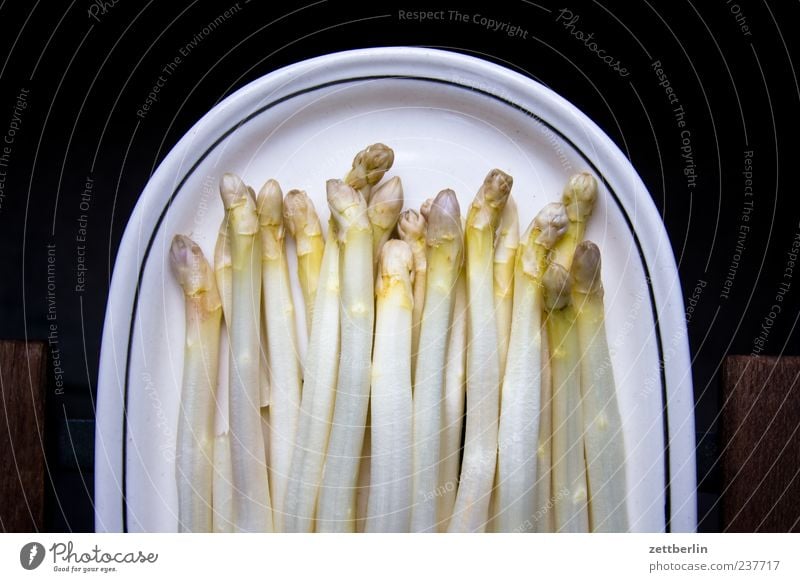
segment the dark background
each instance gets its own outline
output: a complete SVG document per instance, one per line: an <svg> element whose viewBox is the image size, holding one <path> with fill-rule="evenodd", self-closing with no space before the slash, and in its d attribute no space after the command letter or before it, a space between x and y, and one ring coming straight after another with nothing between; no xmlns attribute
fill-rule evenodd
<svg viewBox="0 0 800 582"><path fill-rule="evenodd" d="M81 531L93 529L93 403L106 298L117 246L139 194L162 158L190 126L219 101L252 80L285 65L316 55L366 46L413 45L445 48L486 58L539 80L575 104L597 122L630 158L648 186L668 230L680 272L686 302L705 281L688 324L697 408L700 531L719 530L718 497L722 487L716 468L720 365L725 355L758 352L757 339L782 281L789 245L800 227L794 146L798 132L799 88L791 57L797 54L796 21L800 13L796 2L742 0L549 2L493 1L467 7L457 2L370 2L367 9L332 0L299 4L239 0L239 12L199 43L171 77L144 121L135 115L161 70L196 33L236 2L117 1L116 5L82 1L66 2L0 1L0 141L11 127L19 93L29 90L8 157L0 216L0 251L5 272L0 279L0 338L44 339L55 322L65 385L63 396L51 386L47 395L50 493L47 508L47 529ZM793 281L766 338L762 354L798 353L798 280ZM399 10L454 10L506 21L528 31L526 40L456 21L415 22L399 18ZM697 185L688 187L680 131L652 64L659 60L686 114ZM597 44L622 61L630 73L626 78L611 70L557 20L562 7L579 16L574 29L594 33ZM76 292L78 216L87 213L86 280L84 291ZM55 244L57 317L48 322L47 244ZM745 197L744 152L752 151L752 197ZM88 212L79 207L88 176L94 184ZM728 278L729 297L721 296Z"/></svg>

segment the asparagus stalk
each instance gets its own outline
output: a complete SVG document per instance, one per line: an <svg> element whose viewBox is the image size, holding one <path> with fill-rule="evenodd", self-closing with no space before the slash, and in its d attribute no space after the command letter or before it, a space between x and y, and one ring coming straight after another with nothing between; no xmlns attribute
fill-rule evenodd
<svg viewBox="0 0 800 582"><path fill-rule="evenodd" d="M371 477L371 459L372 455L371 436L372 429L371 418L371 406L368 406L367 416L361 453L358 471L356 498L356 516L355 531L358 533L364 533L367 519Z"/></svg>
<svg viewBox="0 0 800 582"><path fill-rule="evenodd" d="M441 444L442 412L446 372L448 335L452 319L456 285L461 265L463 241L459 204L453 190L443 190L437 196L432 206L427 230L428 262L424 312L421 322L419 354L414 375L413 472L413 505L411 519L411 530L417 532L435 532L437 528L437 493ZM416 312L416 296L414 306Z"/></svg>
<svg viewBox="0 0 800 582"><path fill-rule="evenodd" d="M600 251L594 243L585 240L576 247L571 270L573 281L572 298L577 310L576 324L580 347L581 391L583 402L584 441L589 492L589 515L592 531L607 532L626 532L629 528L626 505L625 450L621 420L605 327Z"/></svg>
<svg viewBox="0 0 800 582"><path fill-rule="evenodd" d="M536 449L537 479L535 490L535 511L532 529L538 533L554 533L553 503L552 472L552 377L550 361L549 338L546 319L543 319L540 329L542 334L541 347L542 376L541 385L541 409L538 440Z"/></svg>
<svg viewBox="0 0 800 582"><path fill-rule="evenodd" d="M183 290L185 301L185 353L177 441L177 463L176 472L179 506L179 530L183 532L212 532L212 492L213 468L214 417L222 309L212 270L198 245L186 236L176 235L173 240L170 253L172 269Z"/></svg>
<svg viewBox="0 0 800 582"><path fill-rule="evenodd" d="M264 321L267 332L267 345L271 390L269 418L270 431L269 435L270 479L274 526L276 531L283 531L283 522L285 515L285 498L295 441L300 402L301 373L298 354L293 302L285 246L283 214L283 194L276 180L268 180L258 194L257 203L262 245L262 279L264 302Z"/></svg>
<svg viewBox="0 0 800 582"><path fill-rule="evenodd" d="M438 531L446 532L452 514L456 498L461 456L461 442L464 417L465 397L467 326L467 306L465 270L462 264L456 284L454 304L453 322L448 340L442 418L439 481L435 494L437 499L437 513Z"/></svg>
<svg viewBox="0 0 800 582"><path fill-rule="evenodd" d="M258 250L259 226L254 201L239 177L225 173L220 184L221 196L230 217L229 231L231 239L232 281L231 322L229 327L231 358L229 385L229 408L231 443L231 457L235 495L233 506L236 531L272 531L273 527L264 442L261 429L259 370L259 314L261 299L261 262Z"/></svg>
<svg viewBox="0 0 800 582"><path fill-rule="evenodd" d="M407 532L410 524L412 489L412 429L413 419L411 381L411 319L413 304L411 273L413 266L413 255L408 245L403 241L393 240L385 244L381 253L379 271L375 290L377 299L374 355L371 378L371 451L370 486L365 532Z"/></svg>
<svg viewBox="0 0 800 582"><path fill-rule="evenodd" d="M226 414L214 442L214 474L212 491L213 501L213 531L223 533L232 532L234 524L233 513L233 480L231 460L229 422ZM229 234L229 214L226 210L221 223L215 247L214 268L217 287L221 298L223 314L226 329L224 333L229 336L227 329L230 325L232 308L232 273L231 240ZM219 378L218 397L229 392L228 377ZM224 360L230 369L228 350L220 353L220 364Z"/></svg>
<svg viewBox="0 0 800 582"><path fill-rule="evenodd" d="M570 177L562 195L562 201L565 207L570 223L566 233L555 247L553 251L552 262L557 263L569 270L575 248L583 239L587 222L592 213L597 196L597 181L589 172L582 172Z"/></svg>
<svg viewBox="0 0 800 582"><path fill-rule="evenodd" d="M382 246L389 239L398 219L403 206L403 189L399 176L393 178L376 188L369 203L367 213L372 228L373 242L373 253L375 262L377 263Z"/></svg>
<svg viewBox="0 0 800 582"><path fill-rule="evenodd" d="M335 234L335 225L331 219L325 245L310 339L304 369L301 408L296 441L302 445L296 448L292 460L290 479L285 503L286 515L284 523L286 531L309 533L314 529L314 514L321 482L324 460L330 434L335 398L339 348L339 304L340 298L339 259L339 247Z"/></svg>
<svg viewBox="0 0 800 582"><path fill-rule="evenodd" d="M551 358L553 390L552 413L553 432L552 451L553 474L552 491L557 494L554 498L555 531L579 533L588 531L587 483L584 459L583 420L581 408L579 346L575 309L570 296L573 283L570 274L559 263L551 263L543 277L545 307L548 312L547 319Z"/></svg>
<svg viewBox="0 0 800 582"><path fill-rule="evenodd" d="M494 261L494 282L495 304L498 332L498 350L500 361L500 373L502 378L504 374L509 346L513 305L515 262L516 253L520 243L519 223L517 205L510 195L503 210L496 238Z"/></svg>
<svg viewBox="0 0 800 582"><path fill-rule="evenodd" d="M414 279L413 283L414 303L412 318L412 373L415 374L417 357L418 358L422 316L425 302L427 271L426 241L427 221L421 214L411 208L401 214L397 227L399 237L410 246L414 259Z"/></svg>
<svg viewBox="0 0 800 582"><path fill-rule="evenodd" d="M353 160L352 167L344 179L347 184L361 193L368 205L371 200L373 186L378 183L392 166L394 161L394 153L392 149L380 142L369 146L357 154Z"/></svg>
<svg viewBox="0 0 800 582"><path fill-rule="evenodd" d="M313 319L313 314L323 258L324 242L320 221L312 201L303 190L292 190L286 194L283 207L284 217L284 223L291 236L295 239L297 259L298 277L303 297L305 308L307 331L310 335Z"/></svg>
<svg viewBox="0 0 800 582"><path fill-rule="evenodd" d="M469 310L468 315L469 340L467 350L467 420L465 444L460 483L453 515L448 527L450 532L467 532L484 531L489 515L488 511L496 464L498 429L500 373L497 349L497 326L494 307L493 272L493 242L495 230L513 183L512 177L496 169L488 174L469 209L466 227L466 257Z"/></svg>
<svg viewBox="0 0 800 582"><path fill-rule="evenodd" d="M530 453L538 449L541 400L542 360L541 312L542 308L541 281L546 265L547 252L566 231L568 220L562 204L548 204L534 219L524 235L516 260L514 279L513 321L510 336L510 344L501 395L496 498L496 530L502 532L524 532L532 529L536 511L535 492L537 477L537 458Z"/></svg>
<svg viewBox="0 0 800 582"><path fill-rule="evenodd" d="M213 448L213 462L214 472L212 484L213 512L213 532L218 533L230 533L234 531L233 510L233 502L234 494L232 481L231 447L229 431L225 431L215 437Z"/></svg>
<svg viewBox="0 0 800 582"><path fill-rule="evenodd" d="M231 321L232 303L232 272L231 239L229 233L229 225L230 217L228 212L226 211L220 226L215 247L214 265L215 279L218 291L221 298L223 313L226 324Z"/></svg>
<svg viewBox="0 0 800 582"><path fill-rule="evenodd" d="M362 448L369 397L370 367L374 313L372 243L372 233L363 196L340 180L328 180L327 185L328 200L332 215L336 222L338 239L341 246L341 352L333 423L323 475L323 482L317 509L318 531L353 531L355 516L355 488L358 476L359 456Z"/></svg>

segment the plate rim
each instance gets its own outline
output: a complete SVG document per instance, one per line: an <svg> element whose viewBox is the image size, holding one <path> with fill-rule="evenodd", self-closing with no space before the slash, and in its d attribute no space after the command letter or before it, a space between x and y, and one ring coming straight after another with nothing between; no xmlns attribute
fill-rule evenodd
<svg viewBox="0 0 800 582"><path fill-rule="evenodd" d="M443 83L479 92L525 113L557 134L587 162L612 195L636 243L647 284L656 330L663 410L665 490L664 524L667 531L695 531L696 498L693 443L671 448L672 441L686 432L672 432L672 422L694 425L693 409L684 405L673 411L684 393L692 394L690 365L682 296L674 291L675 283L665 291L661 280L667 272L677 281L677 269L664 225L641 178L613 141L592 121L562 97L535 80L488 61L459 53L417 47L386 47L332 53L290 65L252 81L212 108L172 148L146 183L122 236L109 291L98 378L96 451L111 444L112 460L107 454L99 470L95 468L95 524L97 531L128 531L126 495L127 395L131 347L141 280L153 239L174 197L199 164L238 127L267 110L294 97L332 85L371 79L401 78ZM329 70L369 69L379 62L397 67L432 69L436 76L430 77L407 74L377 74L354 77L338 73L328 82L301 84L308 73ZM609 174L619 182L620 174L633 183L636 219L645 223L647 236L640 238L624 198L618 195ZM683 334L683 345L674 350L670 367L665 366L663 338L667 329ZM109 478L113 476L119 498L116 520L109 502L98 503L97 495L106 496ZM470 84L443 77L448 66L459 72L476 74L480 83ZM512 98L521 88L539 106L535 112ZM679 447L685 458L677 482L671 456ZM239 102L278 95L260 107L241 109ZM122 416L122 429L115 439L108 422L113 413ZM677 508L672 502L676 484L690 500ZM185 158L195 150L195 140L205 144L202 154L189 161L191 165L184 169ZM116 371L117 395L105 387L112 368ZM123 378L119 377L118 347L125 347ZM167 200L151 192L163 192L160 182L172 183ZM676 368L686 370L679 382L668 378ZM573 118L572 125L559 125L551 118ZM130 330L126 338L114 337L114 328ZM604 172L599 171L598 157L609 156ZM284 92L300 79L299 90ZM644 250L654 239L659 242L655 249ZM114 325L115 316L128 322ZM149 239L142 254L143 236ZM136 281L133 295L129 290Z"/></svg>

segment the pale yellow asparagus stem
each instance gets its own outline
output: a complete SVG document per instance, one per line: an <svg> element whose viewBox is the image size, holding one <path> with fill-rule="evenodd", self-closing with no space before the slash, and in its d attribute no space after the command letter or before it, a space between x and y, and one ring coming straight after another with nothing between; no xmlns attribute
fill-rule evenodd
<svg viewBox="0 0 800 582"><path fill-rule="evenodd" d="M364 437L359 466L356 497L356 517L355 532L360 533L365 532L366 520L367 521L371 476L371 459L372 455L371 438L371 410L368 408Z"/></svg>
<svg viewBox="0 0 800 582"><path fill-rule="evenodd" d="M566 231L568 221L562 204L551 204L544 207L527 229L517 253L514 280L513 319L510 344L501 395L498 455L495 528L501 532L524 532L532 530L536 518L535 491L537 479L537 462L534 453L538 444L541 401L542 359L541 313L542 309L541 280L546 264L547 252Z"/></svg>
<svg viewBox="0 0 800 582"><path fill-rule="evenodd" d="M401 181L399 177L394 177L374 189L367 211L372 228L373 240L373 255L376 264L382 247L389 238L398 220L403 205L403 190Z"/></svg>
<svg viewBox="0 0 800 582"><path fill-rule="evenodd" d="M465 237L467 274L469 338L467 353L467 411L466 434L461 476L454 512L448 527L450 532L478 532L484 530L489 516L489 506L496 465L499 411L500 372L497 350L497 327L494 307L493 264L494 251L493 247L494 233L512 186L512 178L496 168L489 173L472 203L468 212Z"/></svg>
<svg viewBox="0 0 800 582"><path fill-rule="evenodd" d="M577 245L584 237L587 222L593 211L598 189L596 178L587 172L581 172L570 177L562 195L562 202L566 209L570 222L568 230L553 250L551 261L560 265L566 269L570 268L573 254Z"/></svg>
<svg viewBox="0 0 800 582"><path fill-rule="evenodd" d="M408 209L403 211L398 222L397 227L399 238L407 243L411 248L414 259L414 277L413 281L414 299L414 307L412 317L412 373L415 373L419 349L419 342L422 317L425 301L427 270L426 238L427 220L415 210Z"/></svg>
<svg viewBox="0 0 800 582"><path fill-rule="evenodd" d="M368 205L371 199L373 186L379 182L387 171L392 167L394 159L394 153L392 149L380 142L369 146L357 154L353 160L352 167L344 179L347 185L359 191L364 198Z"/></svg>
<svg viewBox="0 0 800 582"><path fill-rule="evenodd" d="M552 263L543 276L544 300L548 313L547 320L550 345L553 392L552 411L553 433L552 452L555 531L579 533L589 531L588 514L588 498L583 436L583 423L580 388L579 341L575 322L576 314L571 298L572 278L560 264Z"/></svg>
<svg viewBox="0 0 800 582"><path fill-rule="evenodd" d="M554 533L554 497L559 493L553 491L552 484L552 377L550 360L549 337L546 318L544 318L540 327L542 336L541 349L542 370L541 393L541 409L538 440L536 449L537 479L535 491L535 512L532 526L535 533Z"/></svg>
<svg viewBox="0 0 800 582"><path fill-rule="evenodd" d="M307 334L311 332L315 302L319 281L325 243L323 237L320 221L313 203L304 191L298 190L292 190L286 194L283 209L285 226L291 236L295 239L297 260L297 272L305 307Z"/></svg>
<svg viewBox="0 0 800 582"><path fill-rule="evenodd" d="M220 225L215 247L214 266L216 284L221 299L224 317L226 325L231 321L232 288L232 271L231 242L228 230L229 226L229 215L227 210Z"/></svg>
<svg viewBox="0 0 800 582"><path fill-rule="evenodd" d="M456 498L461 458L461 441L465 410L465 398L467 327L467 306L465 269L462 264L456 284L454 306L453 322L448 340L446 371L442 419L439 482L436 490L438 531L446 532L452 514Z"/></svg>
<svg viewBox="0 0 800 582"><path fill-rule="evenodd" d="M183 290L185 302L185 342L183 374L179 415L176 458L176 473L179 507L179 532L212 532L212 493L213 469L214 416L219 358L219 349L222 308L213 273L199 246L186 236L176 234L171 245L170 258L173 271Z"/></svg>
<svg viewBox="0 0 800 582"><path fill-rule="evenodd" d="M625 475L625 450L621 418L616 391L613 370L606 336L600 251L594 243L584 240L575 250L571 273L574 281L572 297L577 310L576 323L580 346L581 388L583 402L584 438L589 494L589 515L592 532L627 532L629 527L626 504L627 489Z"/></svg>
<svg viewBox="0 0 800 582"><path fill-rule="evenodd" d="M326 459L317 511L317 527L319 531L354 531L356 516L356 491L360 453L362 449L369 396L373 322L374 315L372 230L366 213L367 207L362 195L338 179L327 182L329 207L337 225L338 240L341 246L341 352L333 424Z"/></svg>
<svg viewBox="0 0 800 582"><path fill-rule="evenodd" d="M413 397L414 414L413 435L413 501L411 529L416 532L437 532L437 491L441 456L442 404L445 393L448 336L452 319L457 282L462 260L463 238L460 217L460 208L455 193L451 190L443 190L437 196L432 206L427 231L428 263L424 313L422 318Z"/></svg>
<svg viewBox="0 0 800 582"><path fill-rule="evenodd" d="M212 489L213 507L213 532L218 533L230 533L234 531L233 510L233 493L232 474L230 433L226 431L215 437L213 449L214 456L213 460L214 472Z"/></svg>
<svg viewBox="0 0 800 582"><path fill-rule="evenodd" d="M215 532L232 532L234 527L233 510L233 480L231 460L229 424L228 414L217 423L218 431L214 443L214 475L212 491L213 495L213 528ZM215 247L214 268L217 287L221 298L225 327L224 334L227 339L232 313L232 271L231 242L228 230L229 224L229 215L226 211L221 222ZM229 379L227 375L219 377L218 400L229 392ZM220 365L224 361L229 368L229 350L220 352ZM218 406L217 413L221 414L222 407ZM228 407L224 406L226 413Z"/></svg>
<svg viewBox="0 0 800 582"><path fill-rule="evenodd" d="M502 213L496 237L494 261L494 278L495 304L498 332L498 348L501 378L504 374L509 343L513 305L515 258L520 242L518 211L513 196L510 195Z"/></svg>
<svg viewBox="0 0 800 582"><path fill-rule="evenodd" d="M285 515L285 499L295 442L300 403L301 373L297 347L295 315L285 246L283 212L283 194L276 180L268 180L258 194L257 205L261 231L264 310L264 319L266 328L271 391L269 416L270 432L270 479L274 526L276 531L283 531L283 522Z"/></svg>
<svg viewBox="0 0 800 582"><path fill-rule="evenodd" d="M336 238L334 221L330 220L325 245L310 339L304 367L301 411L298 423L297 441L301 445L295 448L285 506L287 515L284 523L286 531L308 533L314 530L314 515L322 477L323 466L330 433L333 414L339 359L339 338L340 320L339 315L340 293L339 264L339 245Z"/></svg>
<svg viewBox="0 0 800 582"><path fill-rule="evenodd" d="M413 259L411 250L405 242L391 239L382 249L376 286L375 344L371 380L370 406L371 412L371 444L370 487L365 532L407 532L410 524L412 489L412 428L413 424L411 362L411 320L413 301L411 278Z"/></svg>
<svg viewBox="0 0 800 582"><path fill-rule="evenodd" d="M259 362L261 286L261 261L259 227L254 201L241 180L235 175L225 173L220 184L221 196L230 217L229 231L231 239L232 281L231 321L229 327L231 358L229 381L229 408L231 448L231 459L233 471L235 531L271 532L273 527L264 442L261 427L261 389L259 383Z"/></svg>
<svg viewBox="0 0 800 582"><path fill-rule="evenodd" d="M264 296L262 292L260 313L262 314L260 328L260 356L259 379L261 394L261 401L263 426L270 426L267 420L269 412L266 408L270 405L271 394L269 362L266 329L266 322L263 316L264 310ZM247 190L254 203L258 202L256 193L252 187L247 186ZM265 437L265 446L267 457L267 466L270 466L269 457L269 443L268 434Z"/></svg>

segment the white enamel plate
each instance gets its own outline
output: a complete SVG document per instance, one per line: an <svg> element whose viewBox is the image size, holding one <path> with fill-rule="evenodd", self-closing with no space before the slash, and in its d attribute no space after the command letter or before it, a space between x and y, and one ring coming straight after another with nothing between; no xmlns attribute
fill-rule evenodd
<svg viewBox="0 0 800 582"><path fill-rule="evenodd" d="M542 205L557 200L569 175L585 169L596 174L602 191L587 234L602 249L608 336L617 381L627 451L628 509L634 531L694 531L696 524L693 394L681 290L671 248L658 213L645 186L624 155L596 125L567 101L530 79L496 65L464 55L428 49L379 48L335 54L292 65L254 81L215 107L180 140L149 181L129 222L119 250L109 296L100 363L96 447L96 527L98 531L176 531L177 515L174 452L183 356L183 299L168 265L168 247L174 233L190 234L211 258L223 210L217 187L223 172L234 171L257 189L267 178L276 178L284 188L306 189L326 223L325 179L344 176L356 151L379 140L393 148L397 158L388 176L402 176L408 206L415 207L445 187L454 188L465 210L488 170L496 166L512 175L523 230Z"/></svg>

